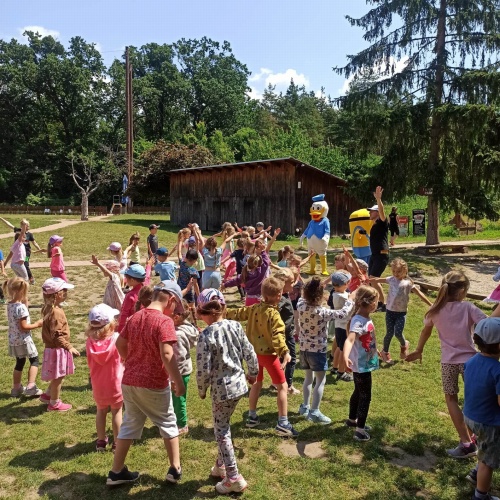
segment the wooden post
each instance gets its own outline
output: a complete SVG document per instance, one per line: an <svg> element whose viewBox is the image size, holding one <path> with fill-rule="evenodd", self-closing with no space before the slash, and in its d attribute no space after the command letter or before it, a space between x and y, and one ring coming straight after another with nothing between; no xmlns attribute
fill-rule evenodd
<svg viewBox="0 0 500 500"><path fill-rule="evenodd" d="M126 104L126 157L127 161L128 183L129 189L132 184L133 172L133 101L132 78L132 68L129 56L129 47L126 47L126 90L125 94ZM131 197L129 195L129 200L127 206L128 212L131 212L133 204Z"/></svg>

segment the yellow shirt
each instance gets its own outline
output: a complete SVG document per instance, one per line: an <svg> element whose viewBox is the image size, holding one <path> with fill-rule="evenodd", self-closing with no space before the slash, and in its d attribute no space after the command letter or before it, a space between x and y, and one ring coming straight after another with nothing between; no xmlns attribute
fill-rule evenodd
<svg viewBox="0 0 500 500"><path fill-rule="evenodd" d="M280 358L289 351L285 341L285 326L280 316L277 306L272 306L263 302L251 306L243 307L227 311L226 318L239 321L247 321L246 334L256 353L260 355L276 355Z"/></svg>

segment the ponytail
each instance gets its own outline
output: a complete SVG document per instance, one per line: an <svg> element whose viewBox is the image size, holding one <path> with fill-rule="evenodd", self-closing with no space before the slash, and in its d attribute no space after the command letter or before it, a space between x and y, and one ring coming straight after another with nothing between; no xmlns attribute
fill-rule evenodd
<svg viewBox="0 0 500 500"><path fill-rule="evenodd" d="M438 313L443 308L447 302L462 300L469 288L470 284L469 280L463 272L459 271L451 271L443 277L442 284L438 292L437 298L434 303L427 312L425 316L426 318Z"/></svg>
<svg viewBox="0 0 500 500"><path fill-rule="evenodd" d="M51 258L51 252L52 246L49 242L48 244L47 247L47 257L50 258Z"/></svg>

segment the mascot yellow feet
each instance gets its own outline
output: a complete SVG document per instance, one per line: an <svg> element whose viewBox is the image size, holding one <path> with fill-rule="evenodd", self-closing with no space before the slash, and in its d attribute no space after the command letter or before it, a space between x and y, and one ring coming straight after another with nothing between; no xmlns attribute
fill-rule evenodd
<svg viewBox="0 0 500 500"><path fill-rule="evenodd" d="M323 255L325 256L320 256L320 260L322 271L322 273L321 274L325 276L329 276L329 274L327 270L327 255Z"/></svg>
<svg viewBox="0 0 500 500"><path fill-rule="evenodd" d="M308 272L309 275L315 275L316 260L316 256L314 254L310 259L310 268Z"/></svg>

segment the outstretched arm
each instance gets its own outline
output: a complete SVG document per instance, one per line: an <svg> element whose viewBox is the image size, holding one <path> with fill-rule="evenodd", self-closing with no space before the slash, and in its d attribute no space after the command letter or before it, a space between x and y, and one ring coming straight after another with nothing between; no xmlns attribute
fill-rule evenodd
<svg viewBox="0 0 500 500"><path fill-rule="evenodd" d="M422 356L425 345L432 333L433 325L428 325L423 328L421 332L417 348L416 347L415 351L409 354L408 355L405 360L409 362L414 361L418 359L422 360Z"/></svg>
<svg viewBox="0 0 500 500"><path fill-rule="evenodd" d="M423 293L418 286L414 286L411 291L417 295L420 299L428 305L431 306L432 304L432 303Z"/></svg>
<svg viewBox="0 0 500 500"><path fill-rule="evenodd" d="M5 219L0 217L0 221L1 221L10 228L13 229L14 229L15 226Z"/></svg>
<svg viewBox="0 0 500 500"><path fill-rule="evenodd" d="M112 275L112 273L99 262L97 257L96 255L92 255L91 258L91 263L99 268L105 277L111 279Z"/></svg>
<svg viewBox="0 0 500 500"><path fill-rule="evenodd" d="M280 228L276 228L272 237L268 242L267 246L266 247L266 252L269 252L272 246L276 240L278 236L281 232L281 230Z"/></svg>
<svg viewBox="0 0 500 500"><path fill-rule="evenodd" d="M386 219L386 215L384 210L384 206L382 202L382 197L383 189L381 186L377 186L377 187L374 194L377 204L379 213L379 219L383 221L387 220Z"/></svg>

